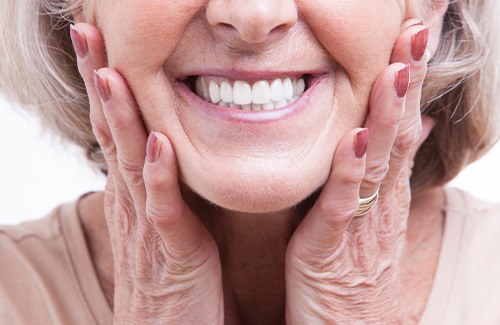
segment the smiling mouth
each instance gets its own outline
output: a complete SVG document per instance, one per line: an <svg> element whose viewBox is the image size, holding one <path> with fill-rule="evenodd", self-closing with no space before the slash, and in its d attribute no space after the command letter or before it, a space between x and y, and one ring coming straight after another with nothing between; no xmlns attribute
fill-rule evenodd
<svg viewBox="0 0 500 325"><path fill-rule="evenodd" d="M191 76L186 80L191 90L204 100L220 107L226 107L244 111L269 111L285 107L291 104L304 94L308 87L310 75L283 77L266 80L260 80L253 82L242 80L232 80L223 77L209 76Z"/></svg>

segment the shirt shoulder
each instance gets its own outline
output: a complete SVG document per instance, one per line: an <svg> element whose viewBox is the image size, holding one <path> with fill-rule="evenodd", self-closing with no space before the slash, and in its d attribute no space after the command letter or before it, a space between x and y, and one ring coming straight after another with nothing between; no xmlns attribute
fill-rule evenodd
<svg viewBox="0 0 500 325"><path fill-rule="evenodd" d="M434 285L432 300L439 311L434 323L443 324L500 324L500 260L497 255L500 250L500 204L482 201L461 190L455 189L447 189L447 199L445 227L440 259Z"/></svg>
<svg viewBox="0 0 500 325"><path fill-rule="evenodd" d="M16 225L0 226L0 285L0 324L100 324L99 318L92 306L92 297L101 294L90 257L88 255L86 244L76 208L77 202L59 206L42 219L26 222ZM89 293L87 287L91 287L93 291Z"/></svg>

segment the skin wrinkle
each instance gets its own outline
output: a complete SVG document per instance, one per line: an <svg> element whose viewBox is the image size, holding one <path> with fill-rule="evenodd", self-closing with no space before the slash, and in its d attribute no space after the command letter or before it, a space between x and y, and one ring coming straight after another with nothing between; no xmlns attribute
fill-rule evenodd
<svg viewBox="0 0 500 325"><path fill-rule="evenodd" d="M273 217L280 217L288 223L293 223L290 209L279 212L283 215L266 213L277 207L268 204L274 200L287 201L291 207L322 185L331 168L331 161L320 161L337 147L339 138L348 130L360 125L363 121L372 84L381 69L386 67L394 41L399 33L402 16L393 17L393 4L383 1L360 4L357 12L355 4L343 2L343 6L335 7L336 3L321 1L316 2L331 9L329 18L322 7L314 8L314 1L296 1L303 17L307 17L311 26L298 24L293 28L295 40L309 39L307 52L296 46L284 47L284 42L274 43L277 48L255 46L251 55L241 57L228 51L227 43L213 47L197 44L206 40L202 28L211 28L195 23L181 32L175 33L167 28L182 28L190 24L175 19L196 19L197 15L175 15L171 18L161 1L154 2L154 10L142 3L125 0L119 11L113 12L114 6L106 7L110 13L101 22L111 64L125 74L149 128L157 129L166 134L179 153L179 173L186 175L186 185L201 196L213 195L207 198L214 204L209 211L215 213L201 220L216 227L231 219L233 229L248 232L243 239L234 232L223 236L219 243L225 256L223 267L226 273L236 275L230 278L228 291L234 294L238 311L244 316L250 310L256 310L263 297L251 290L252 280L265 278L262 269L255 266L249 257L262 264L283 259L284 249L268 250L273 241L265 242L261 235L279 234L277 242L289 237L295 229L268 221ZM302 116L306 126L302 127L291 118L273 129L260 126L263 136L251 134L252 128L236 127L223 128L223 123L200 119L172 87L176 75L191 67L217 65L228 68L238 65L242 69L251 69L262 65L262 69L272 69L288 63L298 65L304 57L313 62L320 62L335 72L325 88L335 85L334 92L320 91L315 105L326 111L316 112L313 104L308 116ZM332 271L344 274L348 285L353 283L349 273L357 265L349 259L349 250L337 256L347 261L343 266L336 265ZM379 276L384 278L387 260L376 269L377 278L356 278L353 285L366 283L369 288ZM235 209L248 209L247 213L235 214L231 211L218 208L215 204L232 204ZM275 303L282 304L283 292L269 286L274 291L266 298L277 297ZM311 170L303 174L303 167L296 162L299 151ZM251 154L252 142L263 145L255 160ZM279 147L270 142L266 156L265 137L275 136ZM384 19L370 14L373 6L390 18ZM204 7L193 1L193 11ZM248 157L249 162L239 161L233 157ZM144 7L148 7L144 16L136 14ZM273 270L265 270L271 272L267 279L277 278ZM252 220L242 229L241 220ZM367 250L376 237L365 242ZM254 210L266 204L264 213ZM184 2L178 1L176 9L181 9ZM355 17L350 17L341 10L348 10ZM275 170L283 169L283 175L276 175ZM357 288L353 288L346 293L353 295ZM312 147L308 139L317 139ZM312 274L310 280L317 280L317 274ZM226 211L226 218L216 213ZM244 306L242 297L251 303ZM269 227L262 231L263 221ZM357 262L369 265L371 260ZM217 222L211 222L211 217L217 217ZM254 278L244 278L244 272ZM367 20L363 24L355 18ZM391 301L386 296L381 301ZM314 124L307 118L316 119ZM289 152L281 151L291 147ZM214 176L221 178L205 179ZM229 200L220 202L230 196Z"/></svg>

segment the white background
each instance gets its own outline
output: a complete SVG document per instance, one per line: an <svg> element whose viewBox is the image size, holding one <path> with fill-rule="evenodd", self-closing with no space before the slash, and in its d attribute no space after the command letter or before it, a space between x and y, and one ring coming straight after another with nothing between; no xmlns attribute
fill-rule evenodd
<svg viewBox="0 0 500 325"><path fill-rule="evenodd" d="M75 200L82 194L89 191L103 190L104 186L104 177L93 171L87 166L84 156L79 149L62 145L47 134L43 134L40 130L35 119L30 117L22 110L11 105L0 98L0 224L12 224L31 219L42 217L59 204ZM485 200L496 202L500 201L500 191L498 187L500 180L500 144L498 144L484 158L468 167L452 182L453 186L462 188Z"/></svg>

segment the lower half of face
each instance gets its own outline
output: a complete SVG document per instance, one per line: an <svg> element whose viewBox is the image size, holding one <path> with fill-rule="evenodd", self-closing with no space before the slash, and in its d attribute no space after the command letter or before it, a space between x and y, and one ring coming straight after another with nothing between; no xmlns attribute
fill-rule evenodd
<svg viewBox="0 0 500 325"><path fill-rule="evenodd" d="M301 15L279 38L265 44L251 44L236 40L237 36L216 30L207 21L201 1L176 1L176 10L160 1L146 4L132 2L114 14L101 18L110 64L123 73L135 95L148 129L165 133L173 144L178 160L181 181L201 196L217 205L232 210L261 213L286 209L302 201L323 184L329 175L335 150L342 136L351 129L361 126L366 116L369 93L377 74L386 66L402 20L401 8L394 2L379 0L367 4L360 1L294 1ZM374 9L381 14L373 15Z"/></svg>

